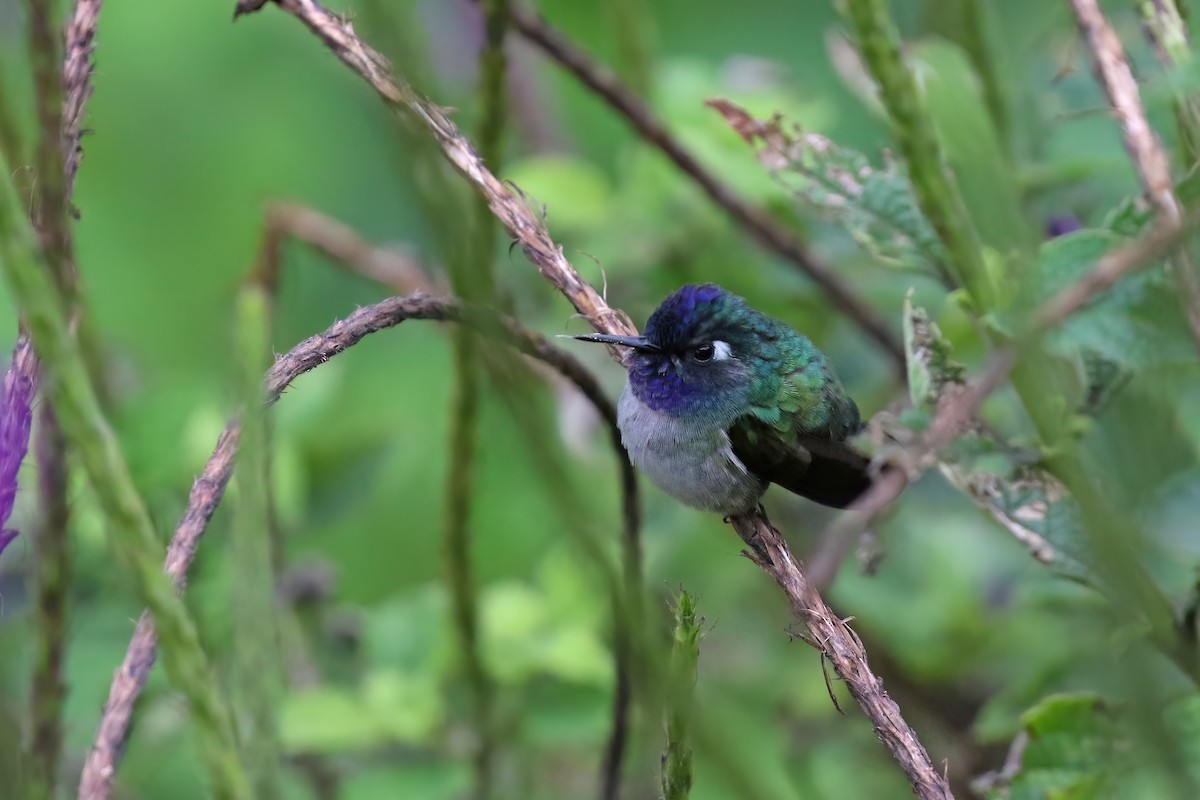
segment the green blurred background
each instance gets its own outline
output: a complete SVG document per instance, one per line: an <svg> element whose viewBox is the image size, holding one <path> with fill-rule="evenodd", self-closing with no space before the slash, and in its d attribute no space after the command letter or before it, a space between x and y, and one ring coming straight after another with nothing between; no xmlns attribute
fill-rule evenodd
<svg viewBox="0 0 1200 800"><path fill-rule="evenodd" d="M349 223L371 241L413 249L435 274L443 260L419 179L426 161L374 94L292 19L272 9L231 24L231 2L105 4L84 156L76 194L78 257L89 307L106 349L120 440L165 540L233 405L232 326L236 287L255 257L265 205L276 198L302 202ZM289 797L315 797L311 755L339 774L337 798L460 798L468 785L464 687L454 663L440 553L452 375L449 340L434 324L411 323L377 335L295 383L274 411L274 494L286 539L285 566L320 589L297 617L316 684L290 692L282 715ZM828 598L861 635L887 687L959 789L973 775L999 766L1024 710L1049 691L1104 690L1115 682L1104 621L1093 596L1040 567L1003 531L933 475L916 486L878 531L886 557L873 577L848 558ZM501 173L547 210L547 223L575 267L640 324L665 293L688 281L717 281L805 332L827 353L867 415L884 406L900 388L877 350L793 268L762 251L595 98L513 36L508 164ZM723 95L763 115L773 111L874 156L888 144L885 124L856 85L836 14L826 0L716 2L712 0L633 0L597 4L545 0L537 8L584 48L643 88L668 125L727 181L795 227L900 329L901 300L911 286L973 365L982 357L968 322L932 280L874 264L846 235L799 210L702 100ZM487 384L471 531L479 576L487 662L501 684L500 798L593 797L613 691L608 610L595 570L574 542L508 403ZM830 703L816 652L787 634L793 623L779 590L745 559L722 520L686 508L645 486L646 586L661 599L682 585L695 594L705 620L696 703L713 739L698 749L695 799L907 797L907 784L851 701L844 717ZM1094 223L1137 186L1062 3L988 2L988 31L1008 93L1012 143L1031 221L1066 213ZM94 499L79 475L72 488L74 581L68 673L66 789L70 794L139 610L130 576L112 558ZM385 49L468 132L476 122L475 55L481 36L476 9L465 1L345 2L362 34ZM180 702L157 669L141 705L118 782L121 798L203 798L207 782ZM553 437L577 510L615 543L620 523L614 460L603 431L576 399L538 384L535 414ZM291 245L271 343L278 353L386 292ZM11 712L26 701L31 651L26 579L34 501L23 493L14 524L27 530L0 559L0 649ZM218 669L229 670L233 574L226 509L213 519L186 592ZM519 253L497 246L498 281L518 318L547 335L584 329ZM0 73L15 101L27 103L22 3L0 1ZM815 551L829 512L773 491L766 505L802 558ZM955 0L894 3L906 39L961 38ZM656 797L661 726L648 719L628 759L628 798ZM1149 76L1155 69L1127 3L1108 4ZM624 377L598 348L573 347L617 396ZM1168 93L1151 82L1146 95L1154 123L1170 139ZM1168 561L1168 589L1186 588L1188 563ZM17 331L13 307L0 302L0 331Z"/></svg>

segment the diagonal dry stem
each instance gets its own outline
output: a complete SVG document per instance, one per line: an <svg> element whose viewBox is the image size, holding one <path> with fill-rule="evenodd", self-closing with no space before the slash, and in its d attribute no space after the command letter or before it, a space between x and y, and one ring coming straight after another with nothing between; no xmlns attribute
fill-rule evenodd
<svg viewBox="0 0 1200 800"><path fill-rule="evenodd" d="M1070 0L1079 29L1094 57L1096 75L1106 94L1120 124L1124 144L1148 199L1155 211L1160 224L1169 228L1182 226L1182 208L1175 193L1167 153L1147 121L1138 86L1116 32L1100 10L1097 0ZM1200 280L1187 252L1181 249L1172 260L1172 272L1179 289L1180 300L1192 334L1194 346L1200 351Z"/></svg>

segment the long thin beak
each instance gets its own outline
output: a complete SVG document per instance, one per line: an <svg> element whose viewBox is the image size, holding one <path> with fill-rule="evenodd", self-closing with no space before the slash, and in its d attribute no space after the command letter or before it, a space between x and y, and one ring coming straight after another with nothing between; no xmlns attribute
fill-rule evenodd
<svg viewBox="0 0 1200 800"><path fill-rule="evenodd" d="M652 342L642 336L627 337L604 334L582 334L567 337L578 340L630 347L643 352L659 352L660 348Z"/></svg>

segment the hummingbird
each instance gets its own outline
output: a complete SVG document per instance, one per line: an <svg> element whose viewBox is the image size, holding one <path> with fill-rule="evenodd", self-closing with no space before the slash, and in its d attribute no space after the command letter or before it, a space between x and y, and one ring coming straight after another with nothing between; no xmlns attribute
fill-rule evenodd
<svg viewBox="0 0 1200 800"><path fill-rule="evenodd" d="M771 482L823 505L844 508L870 486L869 460L845 441L864 427L858 407L847 394L824 355L810 341L787 324L750 307L744 299L712 283L685 285L663 300L649 318L642 336L583 334L571 338L631 348L627 362L628 382L618 403L618 426L632 462L663 490L688 506L729 515L752 512Z"/></svg>

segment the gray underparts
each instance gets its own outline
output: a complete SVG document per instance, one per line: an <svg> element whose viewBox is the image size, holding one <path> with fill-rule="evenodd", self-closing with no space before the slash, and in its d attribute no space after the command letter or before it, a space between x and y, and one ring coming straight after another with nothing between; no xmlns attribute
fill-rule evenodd
<svg viewBox="0 0 1200 800"><path fill-rule="evenodd" d="M727 432L720 428L703 428L650 408L637 399L627 385L618 404L618 421L624 444L634 465L664 491L689 506L725 514L734 514L754 510L767 485L750 473L733 452Z"/></svg>

